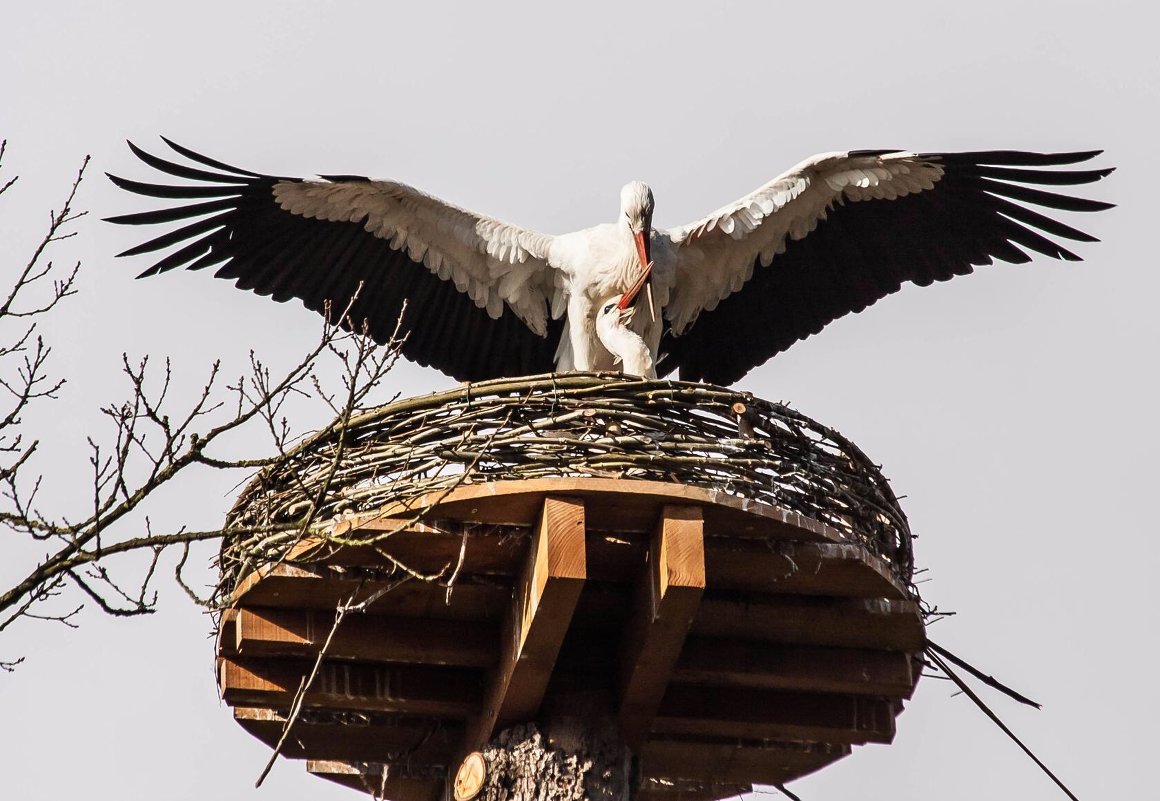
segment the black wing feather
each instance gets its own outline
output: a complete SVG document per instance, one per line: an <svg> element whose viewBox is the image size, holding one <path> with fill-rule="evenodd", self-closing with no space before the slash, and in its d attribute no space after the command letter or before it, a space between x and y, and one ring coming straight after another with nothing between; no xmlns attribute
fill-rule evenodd
<svg viewBox="0 0 1160 801"><path fill-rule="evenodd" d="M230 197L177 207L147 212L133 213L106 218L105 221L120 224L158 224L171 222L203 216L207 214L232 209L237 205L237 199Z"/></svg>
<svg viewBox="0 0 1160 801"><path fill-rule="evenodd" d="M176 153L214 171L186 166L154 156L130 143L130 148L143 162L170 176L200 182L192 185L151 184L110 176L115 185L143 196L182 200L204 200L157 211L128 214L110 218L113 223L141 225L183 222L180 226L120 254L129 257L181 245L142 273L143 277L178 268L195 269L217 266L216 276L236 281L236 285L282 302L295 296L309 309L324 313L328 302L335 316L351 302L349 325L360 331L365 321L368 334L382 344L390 339L402 314L406 339L401 350L408 359L436 368L460 380L480 380L552 371L556 344L563 330L563 321L550 321L548 337L537 336L509 308L495 321L464 293L363 228L363 222L334 222L303 218L283 210L274 202L273 189L278 182L300 180L268 176L235 168L165 140ZM331 176L336 180L367 180L357 176Z"/></svg>
<svg viewBox="0 0 1160 801"><path fill-rule="evenodd" d="M169 175L187 179L205 181L211 183L236 184L240 181L238 175L224 175L193 168L171 162L151 154L138 147L131 142L127 142L130 149L137 157L150 166Z"/></svg>
<svg viewBox="0 0 1160 801"><path fill-rule="evenodd" d="M179 154L193 161L220 171L250 178L264 178L261 174L237 168L205 156L182 146L163 136L160 138L172 149Z"/></svg>
<svg viewBox="0 0 1160 801"><path fill-rule="evenodd" d="M1045 185L1077 185L1095 182L1114 172L1114 167L1096 170L1063 170L1055 171L1013 168L979 165L972 169L963 168L961 173L1009 181Z"/></svg>
<svg viewBox="0 0 1160 801"><path fill-rule="evenodd" d="M122 178L106 172L107 177L118 187L144 196L168 199L221 198L228 194L221 185L206 186L179 186L145 183ZM236 185L236 194L241 194L246 187L243 185Z"/></svg>
<svg viewBox="0 0 1160 801"><path fill-rule="evenodd" d="M895 199L835 203L813 231L800 240L790 240L768 268L755 264L753 276L740 290L728 296L711 311L703 311L681 337L668 332L662 341L658 370L663 376L679 368L682 379L730 384L756 366L845 314L860 311L910 281L921 285L972 272L974 268L998 260L1019 264L1031 260L1025 249L1056 258L1076 261L1079 257L1051 238L1095 242L1092 236L1042 214L1029 205L1068 211L1099 211L1113 204L1033 188L1025 184L1068 186L1093 182L1111 173L1113 169L1041 169L1081 163L1103 152L1098 150L1066 153L1033 153L998 151L924 155L941 162L945 173L932 189Z"/></svg>

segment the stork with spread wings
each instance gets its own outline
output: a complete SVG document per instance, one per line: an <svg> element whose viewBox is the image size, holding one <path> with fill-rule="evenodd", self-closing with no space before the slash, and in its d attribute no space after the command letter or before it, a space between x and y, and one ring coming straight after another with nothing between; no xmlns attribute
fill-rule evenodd
<svg viewBox="0 0 1160 801"><path fill-rule="evenodd" d="M1043 154L1015 151L921 154L895 150L855 151L814 156L744 197L689 225L666 230L653 228L653 192L641 181L623 187L617 221L552 237L459 208L400 183L350 176L325 176L317 180L270 176L231 167L165 140L188 164L166 160L129 145L144 163L181 182L147 183L110 176L118 186L141 195L179 202L170 208L109 218L116 223L178 226L120 255L131 256L170 250L141 275L213 267L217 276L279 301L297 298L314 311L351 304L348 319L381 342L392 336L403 312L404 356L465 381L561 370L614 370L621 366L653 376L679 370L681 378L727 384L846 313L860 311L910 281L922 285L960 275L993 261L1028 262L1032 254L1077 261L1060 240L1088 242L1095 238L1037 209L1078 212L1104 210L1112 204L1037 187L1087 184L1108 175L1113 169L1075 169L1100 151Z"/></svg>

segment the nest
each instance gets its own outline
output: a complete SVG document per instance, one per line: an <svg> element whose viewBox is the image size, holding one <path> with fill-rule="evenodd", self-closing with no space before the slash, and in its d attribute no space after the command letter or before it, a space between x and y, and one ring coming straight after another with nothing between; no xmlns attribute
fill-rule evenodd
<svg viewBox="0 0 1160 801"><path fill-rule="evenodd" d="M673 482L704 487L793 511L837 529L845 538L888 560L901 580L909 582L913 569L910 531L906 517L880 469L850 440L788 407L733 390L699 383L639 379L620 375L572 373L487 381L421 397L400 400L354 417L347 426L319 432L247 485L229 516L221 557L222 591L227 593L247 570L282 559L304 532L323 537L330 521L345 514L374 511L385 504L470 483L552 477L602 477Z"/></svg>

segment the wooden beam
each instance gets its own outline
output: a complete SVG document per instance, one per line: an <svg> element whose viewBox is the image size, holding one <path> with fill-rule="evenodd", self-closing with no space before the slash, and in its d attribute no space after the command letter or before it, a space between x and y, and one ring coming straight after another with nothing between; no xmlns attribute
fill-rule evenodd
<svg viewBox="0 0 1160 801"><path fill-rule="evenodd" d="M348 570L320 565L301 565L279 564L250 574L240 582L232 595L232 605L296 609L329 610L332 614L338 604L353 598L356 603L376 595L380 590L389 589L368 609L372 613L386 613L400 617L420 617L442 620L501 620L508 604L508 590L494 584L475 584L465 581L457 582L449 598L446 588L435 583L416 580L401 581L406 574L391 575L388 569L381 578L357 575Z"/></svg>
<svg viewBox="0 0 1160 801"><path fill-rule="evenodd" d="M811 691L816 692L910 698L915 686L911 656L900 652L747 642L729 640L690 638L686 643L676 667L674 678L678 683Z"/></svg>
<svg viewBox="0 0 1160 801"><path fill-rule="evenodd" d="M763 541L722 536L711 538L706 545L706 568L709 586L716 590L730 590L760 593L779 593L852 597L910 599L909 591L894 575L889 563L856 543L813 543L771 540Z"/></svg>
<svg viewBox="0 0 1160 801"><path fill-rule="evenodd" d="M670 685L652 727L653 733L708 737L722 737L761 740L798 740L818 742L860 744L868 742L889 743L893 740L895 710L890 700L863 697L742 688L709 688Z"/></svg>
<svg viewBox="0 0 1160 801"><path fill-rule="evenodd" d="M656 526L642 580L638 584L634 607L623 642L619 686L619 719L624 740L634 750L644 738L661 701L704 592L706 577L703 518L700 507L665 505Z"/></svg>
<svg viewBox="0 0 1160 801"><path fill-rule="evenodd" d="M755 641L888 650L916 653L925 648L925 632L920 610L916 602L884 599L851 599L796 596L739 597L711 594L704 598L692 631L699 636Z"/></svg>
<svg viewBox="0 0 1160 801"><path fill-rule="evenodd" d="M408 517L438 501L438 511L427 518L432 523L451 520L504 525L535 526L544 496L565 495L583 500L592 499L588 526L590 530L650 533L663 504L704 505L706 537L720 533L739 537L782 538L804 541L841 542L845 539L840 532L818 521L776 506L725 494L708 488L657 481L633 480L627 493L624 480L607 478L552 477L548 478L486 482L461 486L448 493L432 493L385 506L381 511L352 519L351 526L360 527L388 524L387 519Z"/></svg>
<svg viewBox="0 0 1160 801"><path fill-rule="evenodd" d="M539 522L522 572L513 589L511 605L505 628L499 666L492 672L480 717L469 726L467 750L475 750L487 742L494 732L512 724L534 718L539 708L587 575L585 543L585 509L582 501L568 498L549 497L544 499Z"/></svg>
<svg viewBox="0 0 1160 801"><path fill-rule="evenodd" d="M374 761L388 761L403 753L415 765L447 765L463 737L462 725L451 721L404 717L382 714L306 710L294 724L281 752L288 758L299 759ZM233 711L235 719L244 730L272 748L278 743L286 722L285 713L268 708L236 707Z"/></svg>
<svg viewBox="0 0 1160 801"><path fill-rule="evenodd" d="M488 525L450 521L438 526L393 519L371 518L362 526L355 520L338 521L332 533L357 540L359 532L370 536L387 534L372 545L335 545L323 539L309 537L289 552L286 561L322 561L330 565L390 567L393 560L413 571L426 574L449 574L458 564L460 575L497 575L512 576L520 567L530 534L528 527ZM464 560L459 564L461 549Z"/></svg>
<svg viewBox="0 0 1160 801"><path fill-rule="evenodd" d="M679 778L698 779L711 783L749 782L763 784L780 784L799 778L849 755L851 747L843 744L796 742L773 742L743 746L736 743L715 743L675 740L654 740L645 743L640 750L640 770L644 777L675 779Z"/></svg>
<svg viewBox="0 0 1160 801"><path fill-rule="evenodd" d="M346 618L332 639L327 654L328 659L346 659L364 662L403 663L483 668L495 665L498 660L498 627L493 624L471 622L358 615L351 615ZM334 620L333 612L256 608L244 608L238 612L234 626L236 652L246 657L267 656L313 657L326 639Z"/></svg>
<svg viewBox="0 0 1160 801"><path fill-rule="evenodd" d="M803 542L781 539L758 539L732 536L732 531L724 531L706 541L706 567L709 587L753 592L875 597L910 598L906 587L895 578L889 563L856 543ZM373 518L360 528L353 520L336 523L336 532L349 536L353 531L389 532L389 536L371 546L336 546L317 539L308 539L290 551L286 562L322 560L328 565L390 567L392 559L418 572L432 574L448 571L458 563L462 547L461 576L480 575L513 576L520 569L530 535L529 527L446 521L438 528L393 519ZM587 533L591 580L633 581L648 549L650 536L630 533L609 534L592 530Z"/></svg>
<svg viewBox="0 0 1160 801"><path fill-rule="evenodd" d="M306 540L292 550L285 561L306 566L316 562L339 566L390 568L392 559L417 571L430 574L442 571L447 574L458 564L459 576L491 576L514 577L523 566L533 527L446 521L436 528L416 523L412 528L402 527L406 521L377 519L367 524L367 531L400 527L375 546L336 546L317 539ZM632 582L648 551L649 535L637 533L598 532L589 530L586 535L590 580ZM348 522L341 527L349 535L352 524ZM464 560L459 564L461 547Z"/></svg>
<svg viewBox="0 0 1160 801"><path fill-rule="evenodd" d="M373 711L436 717L465 718L477 708L480 699L479 672L456 668L392 666L324 661L303 703L308 707L344 710ZM223 657L220 661L220 687L223 700L229 705L259 706L288 708L302 681L312 668L312 660L251 660Z"/></svg>
<svg viewBox="0 0 1160 801"><path fill-rule="evenodd" d="M311 774L389 801L440 801L443 794L444 778L432 775L398 775L404 772L399 765L387 765L372 762L356 763L333 760L312 760L307 762L307 771Z"/></svg>

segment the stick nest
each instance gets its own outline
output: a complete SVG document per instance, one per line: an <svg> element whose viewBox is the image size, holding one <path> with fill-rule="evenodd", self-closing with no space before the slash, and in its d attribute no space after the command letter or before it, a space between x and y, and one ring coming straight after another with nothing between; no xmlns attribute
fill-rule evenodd
<svg viewBox="0 0 1160 801"><path fill-rule="evenodd" d="M914 569L908 521L881 470L850 440L788 407L733 390L700 383L640 379L616 374L578 374L570 373L488 381L416 398L399 400L351 419L347 426L320 432L256 477L243 491L229 517L221 556L222 592L229 592L244 572L278 560L306 533L325 537L327 524L339 515L377 510L385 504L470 483L550 477L601 477L674 482L704 487L790 510L829 525L890 562L899 578L908 583Z"/></svg>

